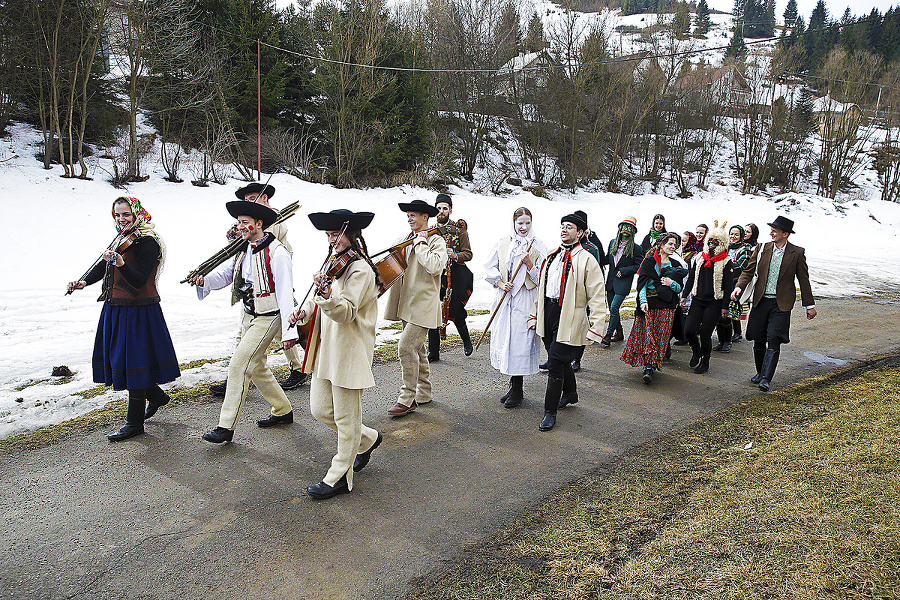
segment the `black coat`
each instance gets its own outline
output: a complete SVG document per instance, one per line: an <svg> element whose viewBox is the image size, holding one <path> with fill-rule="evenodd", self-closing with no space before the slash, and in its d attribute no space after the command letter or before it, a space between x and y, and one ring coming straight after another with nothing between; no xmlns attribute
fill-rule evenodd
<svg viewBox="0 0 900 600"><path fill-rule="evenodd" d="M615 246L615 239L612 239L608 247L607 259L610 267L606 283L606 291L621 295L628 295L631 291L635 274L637 273L644 255L643 247L635 243L631 255L623 254L618 264L614 263L615 252L617 248ZM617 273L622 273L621 277L616 276Z"/></svg>
<svg viewBox="0 0 900 600"><path fill-rule="evenodd" d="M638 274L637 287L638 292L652 280L657 294L653 296L648 295L648 304L650 309L674 309L679 305L680 296L669 287L663 286L660 281L662 277L668 277L676 281L681 282L687 274L687 269L675 260L671 265L663 268L661 274L656 273L656 262L653 255L648 255L641 263ZM639 304L636 310L640 311Z"/></svg>

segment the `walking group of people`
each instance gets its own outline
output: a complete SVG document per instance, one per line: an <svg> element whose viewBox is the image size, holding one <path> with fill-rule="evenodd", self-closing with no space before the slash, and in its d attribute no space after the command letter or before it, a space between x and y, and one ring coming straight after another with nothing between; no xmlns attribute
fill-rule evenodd
<svg viewBox="0 0 900 600"><path fill-rule="evenodd" d="M375 214L342 209L308 214L311 224L326 235L330 257L313 278L310 294L296 305L291 252L286 229L268 202L276 190L270 185L252 184L241 189L225 208L236 220L228 236L243 239L236 254L208 273L190 278L201 301L212 291L230 287L232 304L241 302L243 313L225 383L210 388L224 396L217 425L201 437L211 443L231 442L251 382L271 406L270 414L256 422L264 428L293 422L293 409L285 391L310 381L310 408L314 417L337 433L337 451L322 481L307 488L310 497L324 499L353 490L353 474L365 468L384 435L362 423L362 390L374 386L372 367L379 295L388 293L384 318L402 323L397 352L403 379L396 401L386 412L399 419L433 400L429 364L440 360L440 341L450 320L459 333L467 357L474 351L466 323L465 305L473 288L472 253L466 222L451 220L452 197L440 193L434 205L421 200L398 204L411 230L393 246L372 257L362 236ZM704 225L682 236L665 230L665 217L656 214L650 233L638 244L636 219L624 218L606 251L581 210L560 220L560 244L552 251L533 234L532 212L522 206L511 215L512 232L495 243L485 264L485 280L496 288L490 349L491 365L510 378L508 390L499 400L509 409L523 404L524 378L546 368L548 373L540 431L554 428L559 409L579 402L576 377L586 345L596 341L604 347L625 339L619 312L637 276L637 307L622 359L640 368L648 385L670 351L670 338L684 339L692 348L691 366L700 374L709 369L712 330L719 330L719 350L726 351L739 336L743 289L752 303L746 337L753 340L757 370L751 381L768 391L782 345L788 342L789 313L795 300L794 279L798 280L808 319L816 316L803 249L786 242L794 223L780 216L770 224L772 243L755 245L756 226L711 230ZM165 261L165 246L139 199L120 196L111 207L119 237L83 279L68 283L69 292L103 280L102 308L93 357L94 380L130 392L125 426L108 436L112 442L143 434L145 422L171 399L159 386L180 376L176 355L160 306L156 283ZM279 385L266 364L268 347L277 337L289 358L291 375ZM548 360L540 365L542 341Z"/></svg>

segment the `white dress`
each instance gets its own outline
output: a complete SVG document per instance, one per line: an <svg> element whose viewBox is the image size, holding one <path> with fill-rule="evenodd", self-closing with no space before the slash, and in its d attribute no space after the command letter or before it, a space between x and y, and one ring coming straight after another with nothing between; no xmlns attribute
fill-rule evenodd
<svg viewBox="0 0 900 600"><path fill-rule="evenodd" d="M538 257L530 271L525 265L520 269L513 282L513 288L507 295L493 320L490 347L491 365L502 373L509 376L532 375L539 371L540 355L540 340L533 330L528 328L527 319L538 290L536 286L530 290L525 287L526 275L535 283L539 281L541 267L547 255L546 246L536 238L532 247L532 257L537 249ZM500 241L510 240L507 256L499 256L500 242L495 244L485 265L485 279L493 286L502 279L501 260L505 265L509 277L514 272L533 236L525 237L516 233ZM498 288L493 305L495 309L504 292Z"/></svg>

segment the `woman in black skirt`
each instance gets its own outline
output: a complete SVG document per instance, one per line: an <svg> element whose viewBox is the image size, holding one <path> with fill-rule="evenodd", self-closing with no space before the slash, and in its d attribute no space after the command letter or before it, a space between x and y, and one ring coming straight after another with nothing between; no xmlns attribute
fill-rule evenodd
<svg viewBox="0 0 900 600"><path fill-rule="evenodd" d="M143 433L145 420L171 399L157 384L170 382L180 376L178 362L161 308L156 282L165 261L165 246L150 222L151 218L136 197L119 197L114 202L111 210L119 236L111 249L104 251L102 260L81 280L68 283L68 290L73 291L103 280L103 288L99 300L104 302L96 336L92 362L94 382L113 386L115 390L127 389L129 393L126 425L108 437L110 441L120 441Z"/></svg>

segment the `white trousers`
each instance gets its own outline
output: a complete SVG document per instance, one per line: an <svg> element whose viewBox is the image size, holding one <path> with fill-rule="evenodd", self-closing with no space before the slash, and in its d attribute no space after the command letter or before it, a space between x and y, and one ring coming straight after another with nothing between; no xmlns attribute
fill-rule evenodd
<svg viewBox="0 0 900 600"><path fill-rule="evenodd" d="M272 406L271 415L280 416L292 411L291 405L282 389L266 365L266 352L269 345L276 336L281 334L281 325L280 316L254 316L244 313L241 324L241 333L240 340L229 363L226 395L220 413L219 427L234 430L243 404L249 390L250 383L254 384L262 395Z"/></svg>
<svg viewBox="0 0 900 600"><path fill-rule="evenodd" d="M346 474L348 486L352 491L353 483L353 475L352 466L357 454L370 449L377 439L379 432L361 423L361 398L363 390L345 388L334 385L328 380L318 378L314 373L312 378L310 392L310 406L312 415L319 421L335 431L338 437L337 451L332 460L331 465L323 481L332 487Z"/></svg>

